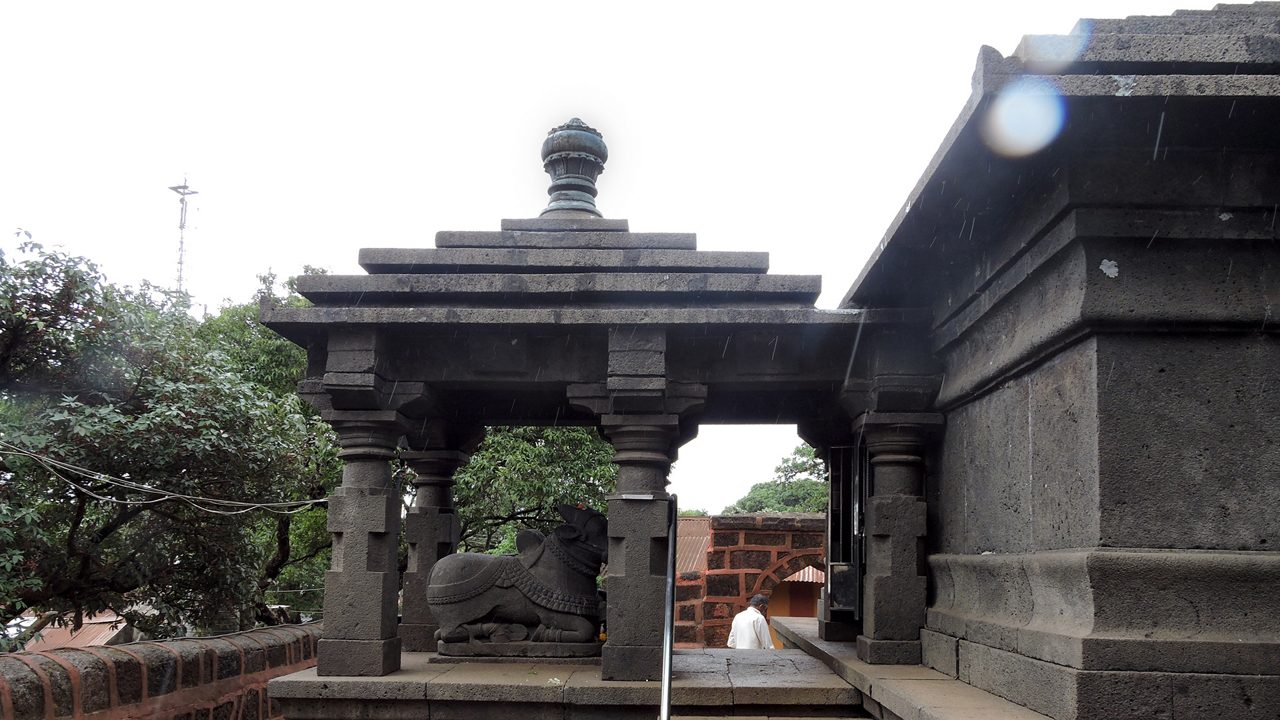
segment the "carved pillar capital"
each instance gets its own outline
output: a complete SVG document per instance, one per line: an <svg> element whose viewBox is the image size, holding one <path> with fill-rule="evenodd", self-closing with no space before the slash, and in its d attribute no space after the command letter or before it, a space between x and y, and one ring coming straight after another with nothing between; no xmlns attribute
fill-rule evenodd
<svg viewBox="0 0 1280 720"><path fill-rule="evenodd" d="M455 483L454 476L457 469L467 462L469 455L458 450L438 449L403 451L400 457L414 474L412 481L415 491L415 506L453 507L451 489Z"/></svg>
<svg viewBox="0 0 1280 720"><path fill-rule="evenodd" d="M400 439L404 434L404 419L395 411L331 411L324 417L337 433L341 449L338 456L348 462L355 460L389 460L394 458Z"/></svg>
<svg viewBox="0 0 1280 720"><path fill-rule="evenodd" d="M605 416L600 429L615 449L614 461L619 467L617 493L644 493L665 494L668 475L672 461L673 446L678 435L678 421L674 415L653 416Z"/></svg>
<svg viewBox="0 0 1280 720"><path fill-rule="evenodd" d="M887 456L901 456L903 462L914 460L921 461L923 455L928 429L921 425L896 425L894 426L874 426L866 428L865 433L867 447L874 463L876 457Z"/></svg>

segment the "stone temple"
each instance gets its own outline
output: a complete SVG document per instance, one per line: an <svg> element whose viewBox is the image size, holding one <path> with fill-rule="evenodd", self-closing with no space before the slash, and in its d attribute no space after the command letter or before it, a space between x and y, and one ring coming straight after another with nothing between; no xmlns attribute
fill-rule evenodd
<svg viewBox="0 0 1280 720"><path fill-rule="evenodd" d="M361 249L365 275L304 277L298 287L314 307L264 307L262 321L309 351L303 391L340 433L347 470L328 514L335 540L317 668L271 683L287 716L637 717L653 713L654 682L661 671L669 464L702 423L791 422L830 462L826 585L818 621L774 620L782 634L849 683L851 694L823 695L850 718L1273 718L1280 715L1280 117L1280 3L1263 2L1153 17L1083 21L1070 36L1028 36L1011 56L980 50L970 100L838 310L816 309L819 277L770 275L765 253L698 252L693 234L630 232L627 220L602 218L593 198L608 154L600 134L576 119L552 131L543 149L552 203L535 219L504 220L498 230L437 233L435 249ZM615 447L619 486L608 507L608 637L600 664L568 672L568 684L487 694L446 689L450 672L428 671L436 624L422 598L426 573L456 542L450 479L489 424L576 424L596 427ZM743 659L709 652L676 658L675 706L703 714L765 714L768 695L751 696ZM395 552L402 522L389 461L396 456L417 471L416 504L402 521L410 552L408 571L398 578ZM1051 105L1061 120L1038 139L1008 138L1002 114L1026 102ZM712 666L729 668L722 684L698 680ZM798 684L812 666L788 659Z"/></svg>

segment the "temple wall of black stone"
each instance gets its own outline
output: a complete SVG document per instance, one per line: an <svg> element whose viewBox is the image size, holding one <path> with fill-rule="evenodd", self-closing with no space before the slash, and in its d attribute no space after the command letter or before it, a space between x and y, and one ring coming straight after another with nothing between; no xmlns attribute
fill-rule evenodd
<svg viewBox="0 0 1280 720"><path fill-rule="evenodd" d="M879 251L845 300L848 307L922 307L930 312L929 350L944 372L933 406L946 422L927 450L928 598L920 645L924 664L1055 718L1271 717L1280 705L1280 514L1267 510L1280 504L1280 242L1280 81L1276 38L1280 4L1261 3L1162 17L1081 23L1093 32L1076 60L1053 67L1045 55L1065 39L1028 37L1010 59L983 50L971 99ZM996 97L1029 75L1057 87L1067 115L1063 131L1048 147L1023 158L992 151L982 131Z"/></svg>

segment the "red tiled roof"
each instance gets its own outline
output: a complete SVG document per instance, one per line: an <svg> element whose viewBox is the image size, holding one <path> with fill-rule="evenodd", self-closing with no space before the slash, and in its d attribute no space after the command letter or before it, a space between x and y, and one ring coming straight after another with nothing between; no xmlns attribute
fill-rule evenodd
<svg viewBox="0 0 1280 720"><path fill-rule="evenodd" d="M80 630L74 632L70 626L62 627L49 626L39 632L37 637L25 645L25 651L42 651L60 648L97 646L107 644L115 636L124 630L126 621L113 613L108 612L86 618Z"/></svg>
<svg viewBox="0 0 1280 720"><path fill-rule="evenodd" d="M817 583L821 584L825 582L825 575L824 571L816 567L806 567L783 579L783 582L794 582Z"/></svg>
<svg viewBox="0 0 1280 720"><path fill-rule="evenodd" d="M709 517L680 517L678 521L676 555L676 573L707 570L706 554L710 543L711 525Z"/></svg>

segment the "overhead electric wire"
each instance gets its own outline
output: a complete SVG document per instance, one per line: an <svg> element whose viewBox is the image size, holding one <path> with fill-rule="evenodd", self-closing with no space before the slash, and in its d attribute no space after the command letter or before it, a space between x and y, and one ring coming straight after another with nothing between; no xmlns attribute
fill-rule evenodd
<svg viewBox="0 0 1280 720"><path fill-rule="evenodd" d="M325 499L297 501L263 502L250 502L204 497L160 489L102 473L34 453L0 439L0 448L14 454L30 458L56 477L85 494L101 501L126 505L148 505L173 500L179 500L203 512L222 515L237 515L256 510L264 510L278 514L296 514L317 505L327 503ZM79 475L83 477L135 492L161 496L150 500L135 500L107 497L91 491L62 474L59 470ZM216 509L205 505L212 505L240 509L232 510Z"/></svg>

